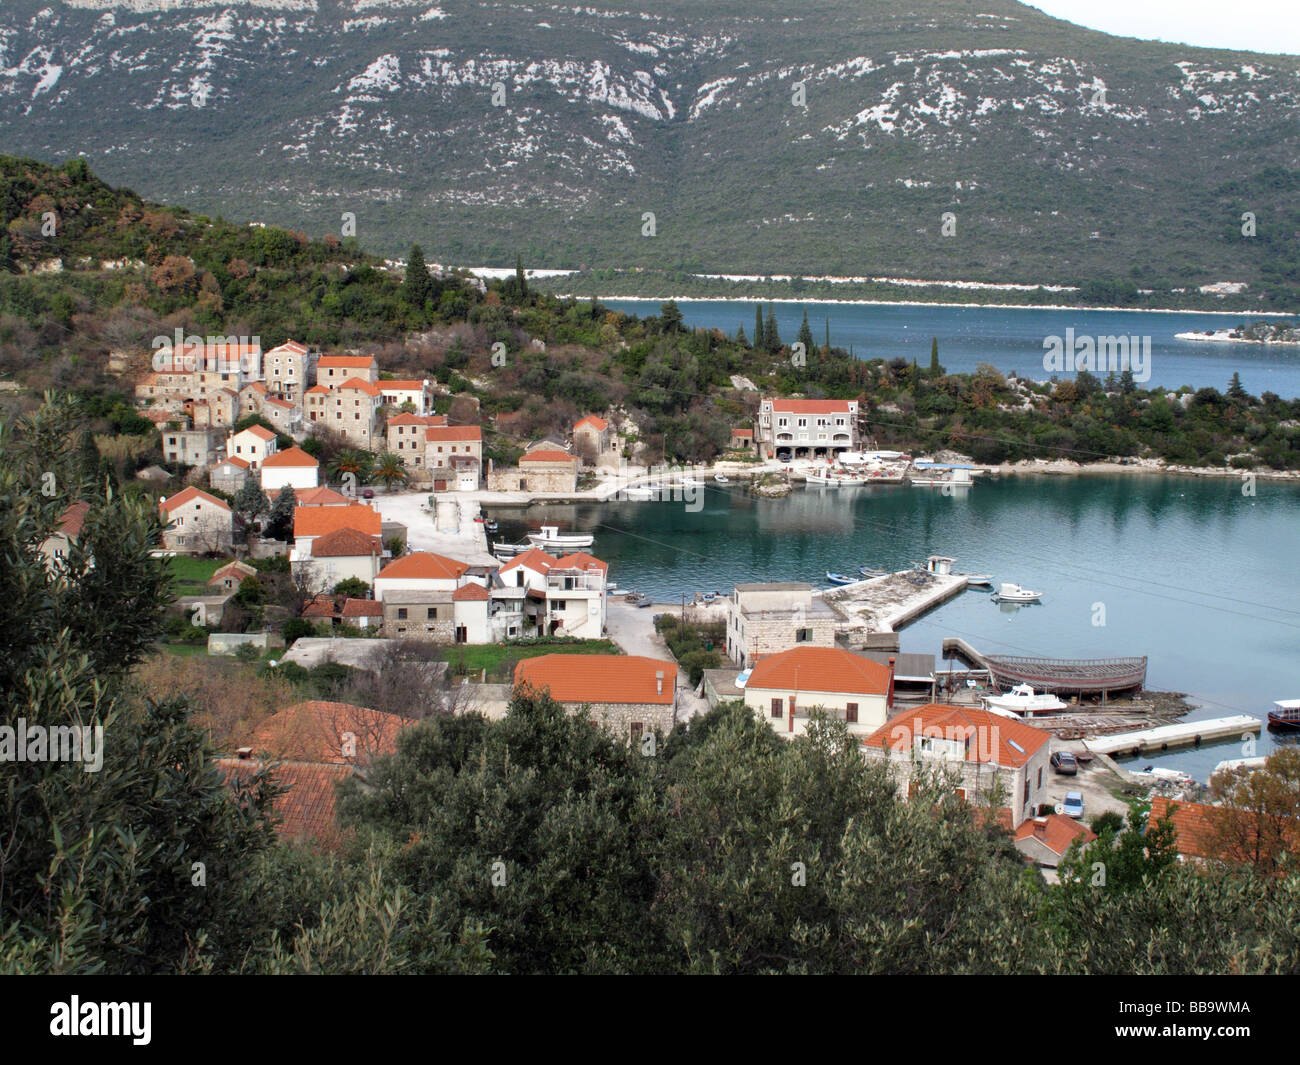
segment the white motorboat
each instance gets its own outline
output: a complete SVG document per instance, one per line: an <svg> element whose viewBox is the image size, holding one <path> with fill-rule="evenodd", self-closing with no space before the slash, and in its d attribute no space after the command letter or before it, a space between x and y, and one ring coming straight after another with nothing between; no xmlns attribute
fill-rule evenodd
<svg viewBox="0 0 1300 1065"><path fill-rule="evenodd" d="M840 478L829 473L829 471L810 472L806 476L806 482L808 486L829 487L839 487L842 482Z"/></svg>
<svg viewBox="0 0 1300 1065"><path fill-rule="evenodd" d="M1005 582L1000 585L999 590L993 596L994 602L1025 603L1038 602L1042 597L1042 593L1033 591L1023 588L1017 584Z"/></svg>
<svg viewBox="0 0 1300 1065"><path fill-rule="evenodd" d="M947 469L940 469L922 468L911 474L909 479L911 484L915 486L958 487L969 487L974 484L970 469L962 467Z"/></svg>
<svg viewBox="0 0 1300 1065"><path fill-rule="evenodd" d="M725 475L721 474L714 474L714 482L721 484L729 484L729 479Z"/></svg>
<svg viewBox="0 0 1300 1065"><path fill-rule="evenodd" d="M542 525L539 533L529 533L526 538L534 546L547 550L570 551L583 549L592 546L594 542L594 536L590 534L576 534L560 535L558 526L550 525Z"/></svg>
<svg viewBox="0 0 1300 1065"><path fill-rule="evenodd" d="M520 543L512 544L503 542L493 543L491 549L492 553L499 559L508 559L525 552L531 549L533 545L529 543Z"/></svg>
<svg viewBox="0 0 1300 1065"><path fill-rule="evenodd" d="M1010 712L1017 715L1030 716L1041 713L1052 713L1067 709L1067 704L1056 696L1049 693L1036 694L1030 685L1022 684L1016 686L1008 693L983 697L982 702L987 709L996 712Z"/></svg>
<svg viewBox="0 0 1300 1065"><path fill-rule="evenodd" d="M960 576L966 576L968 586L983 587L991 587L993 579L992 575L982 574L957 574Z"/></svg>

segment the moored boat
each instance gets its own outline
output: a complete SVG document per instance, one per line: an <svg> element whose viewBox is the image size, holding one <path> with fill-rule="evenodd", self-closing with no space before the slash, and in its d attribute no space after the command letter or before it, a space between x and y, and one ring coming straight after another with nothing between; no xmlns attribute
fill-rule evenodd
<svg viewBox="0 0 1300 1065"><path fill-rule="evenodd" d="M832 583L838 585L844 585L851 584L856 582L856 578L842 574L828 571L825 577Z"/></svg>
<svg viewBox="0 0 1300 1065"><path fill-rule="evenodd" d="M539 532L527 534L527 539L533 546L548 550L570 551L584 549L593 545L594 541L594 536L590 534L560 534L558 526L550 525L542 525Z"/></svg>
<svg viewBox="0 0 1300 1065"><path fill-rule="evenodd" d="M1021 715L1031 715L1041 713L1052 713L1067 709L1067 704L1056 696L1049 693L1036 693L1030 685L1023 684L1016 686L1006 693L984 696L982 701L987 709L1001 711L1008 711Z"/></svg>
<svg viewBox="0 0 1300 1065"><path fill-rule="evenodd" d="M859 573L868 578L875 578L885 576L890 572L886 570L874 569L865 565L857 568Z"/></svg>
<svg viewBox="0 0 1300 1065"><path fill-rule="evenodd" d="M1300 732L1300 699L1278 700L1273 704L1275 709L1268 711L1268 725L1271 731L1293 731Z"/></svg>
<svg viewBox="0 0 1300 1065"><path fill-rule="evenodd" d="M1031 603L1038 602L1042 597L1042 593L1029 590L1011 582L1003 582L993 597L994 602L1025 603Z"/></svg>
<svg viewBox="0 0 1300 1065"><path fill-rule="evenodd" d="M722 474L714 474L714 482L721 484L726 484L730 483L728 478Z"/></svg>
<svg viewBox="0 0 1300 1065"><path fill-rule="evenodd" d="M499 559L510 559L517 555L530 550L533 545L529 543L519 543L513 544L502 542L492 544L491 549L492 553Z"/></svg>

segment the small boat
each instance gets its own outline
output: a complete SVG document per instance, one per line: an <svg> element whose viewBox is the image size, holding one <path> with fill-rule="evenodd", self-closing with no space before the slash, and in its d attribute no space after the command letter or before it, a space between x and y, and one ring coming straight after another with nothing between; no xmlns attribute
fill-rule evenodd
<svg viewBox="0 0 1300 1065"><path fill-rule="evenodd" d="M494 533L498 531L499 525L497 521L493 519L488 519L484 521L485 532Z"/></svg>
<svg viewBox="0 0 1300 1065"><path fill-rule="evenodd" d="M855 583L857 579L853 577L828 571L825 577L832 583L838 585L845 585Z"/></svg>
<svg viewBox="0 0 1300 1065"><path fill-rule="evenodd" d="M1037 694L1029 684L1016 685L1009 693L985 696L982 701L987 709L994 711L1008 711L1020 715L1032 715L1038 713L1052 713L1067 709L1067 704L1056 696L1049 693Z"/></svg>
<svg viewBox="0 0 1300 1065"><path fill-rule="evenodd" d="M1268 712L1268 726L1270 730L1281 731L1295 731L1300 732L1300 699L1275 701L1274 705L1275 709Z"/></svg>
<svg viewBox="0 0 1300 1065"><path fill-rule="evenodd" d="M993 580L992 575L982 574L956 574L959 576L965 576L967 581L968 586L979 587L991 587Z"/></svg>
<svg viewBox="0 0 1300 1065"><path fill-rule="evenodd" d="M994 602L1025 603L1038 602L1042 597L1042 593L1031 591L1013 583L1003 582L993 597Z"/></svg>
<svg viewBox="0 0 1300 1065"><path fill-rule="evenodd" d="M728 478L722 474L714 474L714 482L721 484L726 484L730 483Z"/></svg>
<svg viewBox="0 0 1300 1065"><path fill-rule="evenodd" d="M542 525L538 533L528 533L527 538L532 545L547 550L557 550L568 551L584 549L593 545L594 541L594 536L590 534L573 534L563 535L559 533L558 526L550 525Z"/></svg>
<svg viewBox="0 0 1300 1065"><path fill-rule="evenodd" d="M492 553L499 559L509 559L514 557L531 549L533 545L529 543L521 543L511 544L503 542L498 542L491 546Z"/></svg>
<svg viewBox="0 0 1300 1065"><path fill-rule="evenodd" d="M810 472L805 476L806 484L810 486L829 487L839 487L842 482L841 478L830 473L830 470Z"/></svg>
<svg viewBox="0 0 1300 1065"><path fill-rule="evenodd" d="M868 578L876 578L886 576L889 571L871 568L864 565L858 568L859 573Z"/></svg>
<svg viewBox="0 0 1300 1065"><path fill-rule="evenodd" d="M711 592L703 593L701 597L701 601L707 604L715 602L718 597L718 593L716 592Z"/></svg>
<svg viewBox="0 0 1300 1065"><path fill-rule="evenodd" d="M638 501L647 501L653 498L653 491L648 487L642 486L626 488L624 494L627 499Z"/></svg>
<svg viewBox="0 0 1300 1065"><path fill-rule="evenodd" d="M752 669L747 669L742 671L738 674L734 683L736 688L744 689L752 673Z"/></svg>
<svg viewBox="0 0 1300 1065"><path fill-rule="evenodd" d="M653 606L653 598L649 595L641 595L635 604L639 608L645 608Z"/></svg>
<svg viewBox="0 0 1300 1065"><path fill-rule="evenodd" d="M946 469L938 469L931 467L919 467L910 477L910 483L915 486L966 487L973 485L973 480L970 469L966 467L957 467Z"/></svg>

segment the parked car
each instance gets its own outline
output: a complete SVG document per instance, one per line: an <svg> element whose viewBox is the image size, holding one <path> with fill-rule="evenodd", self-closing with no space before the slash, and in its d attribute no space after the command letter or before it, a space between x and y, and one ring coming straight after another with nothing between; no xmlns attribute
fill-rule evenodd
<svg viewBox="0 0 1300 1065"><path fill-rule="evenodd" d="M1052 754L1049 761L1051 765L1058 774L1065 775L1076 775L1078 771L1078 761L1073 753L1066 751L1057 751Z"/></svg>
<svg viewBox="0 0 1300 1065"><path fill-rule="evenodd" d="M1078 791L1070 791L1066 793L1063 811L1065 815L1077 819L1082 819L1084 812L1084 803L1082 793Z"/></svg>
<svg viewBox="0 0 1300 1065"><path fill-rule="evenodd" d="M361 494L364 499L373 499L375 494L373 489L368 487L363 489Z"/></svg>

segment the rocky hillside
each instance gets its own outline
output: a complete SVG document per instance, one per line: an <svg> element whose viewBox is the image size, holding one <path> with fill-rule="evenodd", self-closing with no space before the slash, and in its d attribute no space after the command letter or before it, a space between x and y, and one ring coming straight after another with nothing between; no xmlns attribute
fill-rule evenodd
<svg viewBox="0 0 1300 1065"><path fill-rule="evenodd" d="M351 214L362 245L392 254L416 239L443 261L512 265L517 251L535 265L1065 281L1108 276L1169 285L1238 280L1284 292L1297 285L1300 172L1300 60L1125 40L1076 28L1009 0L924 0L901 6L879 0L692 2L681 0L573 4L498 0L8 0L0 8L0 142L10 151L55 160L83 152L97 171L146 195L233 217L339 234ZM1244 211L1256 214L1256 237L1241 235Z"/></svg>

